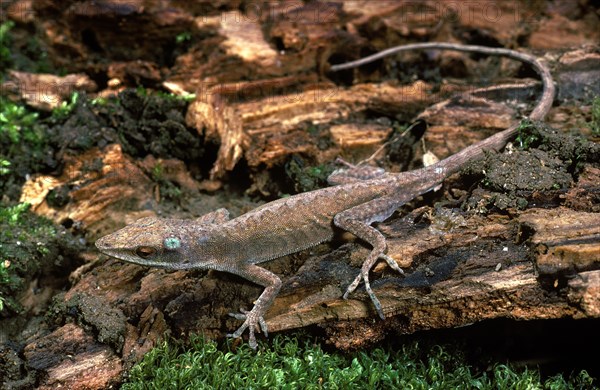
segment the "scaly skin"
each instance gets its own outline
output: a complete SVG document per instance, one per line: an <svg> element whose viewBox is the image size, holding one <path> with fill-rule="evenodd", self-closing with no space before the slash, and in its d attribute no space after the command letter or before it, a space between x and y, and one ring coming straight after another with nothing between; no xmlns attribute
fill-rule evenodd
<svg viewBox="0 0 600 390"><path fill-rule="evenodd" d="M363 265L360 273L345 291L345 299L362 281L380 317L385 317L380 303L370 286L368 275L371 268L380 257L396 270L402 272L394 260L386 255L386 238L370 224L386 220L398 207L437 186L447 177L469 162L481 156L484 150L499 150L517 132L515 125L426 168L395 174L361 168L335 171L329 182L338 185L273 201L231 220L227 211L220 209L195 220L144 218L98 240L95 245L103 253L125 261L143 265L173 269L212 269L236 274L265 287L252 309L232 316L244 321L240 328L229 336L240 337L248 328L250 347L256 348L255 332L260 329L267 335L267 328L263 317L281 289L280 277L255 264L264 262L311 247L332 239L336 228L347 230L374 247ZM554 87L549 70L534 57L512 50L442 43L424 43L397 47L351 63L333 66L333 71L361 65L400 51L423 49L455 50L505 56L529 63L541 76L544 88L543 94L529 117L533 120L543 120L551 106L554 96Z"/></svg>

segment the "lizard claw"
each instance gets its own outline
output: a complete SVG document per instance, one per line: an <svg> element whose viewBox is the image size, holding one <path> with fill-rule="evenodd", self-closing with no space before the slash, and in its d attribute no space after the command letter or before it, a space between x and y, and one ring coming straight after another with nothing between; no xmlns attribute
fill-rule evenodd
<svg viewBox="0 0 600 390"><path fill-rule="evenodd" d="M386 254L383 253L379 255L379 258L384 259L390 268L391 268L402 275L404 275L404 271L399 267L397 263L393 258Z"/></svg>
<svg viewBox="0 0 600 390"><path fill-rule="evenodd" d="M350 294L355 291L358 286L363 279L368 283L368 273L370 269L366 270L362 270L348 287L346 291L343 296L343 299L347 299ZM400 268L395 260L387 254L381 253L378 257L385 260L389 267L396 271L402 275L405 275L404 271Z"/></svg>
<svg viewBox="0 0 600 390"><path fill-rule="evenodd" d="M343 296L343 299L348 299L349 294L350 294L355 290L362 280L365 284L365 289L371 300L378 314L381 319L385 319L385 316L379 300L376 296L371 287L368 275L368 270L366 273L362 271L361 272L348 287L346 291Z"/></svg>
<svg viewBox="0 0 600 390"><path fill-rule="evenodd" d="M249 346L253 349L257 349L257 343L255 335L255 330L262 331L266 338L268 335L268 328L266 322L262 316L258 316L252 311L248 311L240 308L241 313L229 313L230 316L239 320L244 320L244 322L235 332L231 334L227 334L227 337L235 338L239 338L247 328L249 332Z"/></svg>
<svg viewBox="0 0 600 390"><path fill-rule="evenodd" d="M356 290L362 279L362 273L359 273L353 281L347 288L343 296L343 299L348 299L349 295Z"/></svg>
<svg viewBox="0 0 600 390"><path fill-rule="evenodd" d="M365 284L365 289L370 298L374 305L378 314L381 319L385 319L385 316L379 300L376 296L372 289L370 285L369 276L370 267L364 267L349 286L343 296L343 299L348 299L349 294L355 291L362 280ZM395 260L391 257L385 254L381 253L377 257L384 259L389 266L404 276L404 271L398 266Z"/></svg>

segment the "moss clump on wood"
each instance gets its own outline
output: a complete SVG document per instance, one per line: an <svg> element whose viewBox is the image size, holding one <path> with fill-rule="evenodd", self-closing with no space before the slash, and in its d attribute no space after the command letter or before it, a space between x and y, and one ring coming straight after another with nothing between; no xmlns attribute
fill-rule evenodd
<svg viewBox="0 0 600 390"><path fill-rule="evenodd" d="M55 225L49 220L29 212L29 205L24 203L9 207L0 207L0 305L2 309L0 313L0 318L20 314L24 308L14 298L25 289L31 280L46 275L59 274L66 268L72 269L74 260L83 247L79 241L63 228ZM65 272L63 278L67 277L69 272Z"/></svg>

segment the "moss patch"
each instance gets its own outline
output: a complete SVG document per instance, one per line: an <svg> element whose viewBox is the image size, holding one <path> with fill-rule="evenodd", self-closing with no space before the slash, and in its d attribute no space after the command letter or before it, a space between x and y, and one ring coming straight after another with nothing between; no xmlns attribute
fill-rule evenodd
<svg viewBox="0 0 600 390"><path fill-rule="evenodd" d="M260 341L258 351L253 351L245 344L236 350L231 349L232 342L220 347L215 343L198 336L191 338L189 348L185 349L175 342L165 342L150 352L130 372L128 381L121 389L191 388L198 389L220 388L283 389L410 388L419 389L475 388L480 389L515 388L522 389L585 388L591 386L593 380L584 370L569 380L557 375L542 382L538 371L532 370L516 370L510 366L499 364L483 372L478 373L466 364L459 351L450 352L444 347L420 348L417 343L403 346L396 350L389 348L377 348L371 351L347 354L325 352L320 346L307 341L301 343L295 338L276 336L270 346Z"/></svg>
<svg viewBox="0 0 600 390"><path fill-rule="evenodd" d="M66 280L70 272L77 264L78 260L77 256L83 249L83 245L65 229L55 225L45 218L36 215L28 211L29 206L25 204L21 204L11 207L0 207L0 299L3 303L3 308L0 312L0 319L22 313L23 307L17 302L16 297L36 278L40 278L41 283L59 278Z"/></svg>

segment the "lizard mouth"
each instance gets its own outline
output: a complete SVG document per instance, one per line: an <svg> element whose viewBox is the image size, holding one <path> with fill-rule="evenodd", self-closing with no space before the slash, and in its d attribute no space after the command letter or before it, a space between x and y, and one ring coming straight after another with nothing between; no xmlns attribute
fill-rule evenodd
<svg viewBox="0 0 600 390"><path fill-rule="evenodd" d="M110 235L98 239L95 243L96 248L102 253L115 258L122 260L130 261L130 256L127 256L128 253L129 252L121 248L116 247L111 243L113 242Z"/></svg>
<svg viewBox="0 0 600 390"><path fill-rule="evenodd" d="M128 248L124 248L119 245L115 246L110 235L98 239L95 243L96 248L102 253L125 262L145 266L149 266L167 268L174 267L170 264L156 259L149 259L145 258L135 251L137 249Z"/></svg>
<svg viewBox="0 0 600 390"><path fill-rule="evenodd" d="M123 252L123 250L118 248L113 245L113 241L110 235L98 239L95 243L96 248L101 252L108 255L119 258L119 254Z"/></svg>

